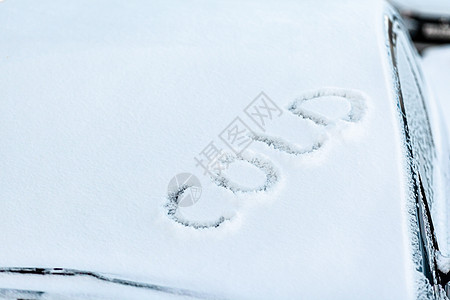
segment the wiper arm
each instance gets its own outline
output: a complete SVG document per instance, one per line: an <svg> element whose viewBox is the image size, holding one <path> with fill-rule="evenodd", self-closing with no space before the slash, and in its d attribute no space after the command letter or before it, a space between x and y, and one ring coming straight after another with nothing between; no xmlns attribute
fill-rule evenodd
<svg viewBox="0 0 450 300"><path fill-rule="evenodd" d="M0 269L0 274L19 274L26 275L49 276L65 276L88 277L105 282L126 286L150 290L174 295L185 296L201 299L218 299L218 297L186 289L177 288L154 284L150 283L146 283L123 279L118 278L100 273L75 269L61 268L44 268L22 267L5 267Z"/></svg>

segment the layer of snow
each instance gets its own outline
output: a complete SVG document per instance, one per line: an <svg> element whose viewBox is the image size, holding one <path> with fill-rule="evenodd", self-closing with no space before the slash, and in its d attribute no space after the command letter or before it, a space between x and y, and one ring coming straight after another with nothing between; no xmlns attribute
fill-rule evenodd
<svg viewBox="0 0 450 300"><path fill-rule="evenodd" d="M443 255L439 252L437 252L436 256L436 260L438 267L440 271L446 274L450 272L450 257L448 257Z"/></svg>
<svg viewBox="0 0 450 300"><path fill-rule="evenodd" d="M403 299L413 295L410 258L403 210L406 193L396 109L386 77L387 63L382 28L382 4L359 1L213 2L205 1L79 1L65 2L21 0L0 3L0 88L2 96L0 111L0 232L0 267L65 267L106 273L225 298L244 299L302 298L307 299ZM217 136L239 115L260 138L252 143L238 163L218 181L204 175L193 159L213 140L226 149ZM177 223L169 213L167 186L172 177L181 172L193 173L202 181L202 198L192 207L177 209L188 225L217 223L218 227L198 229ZM263 133L246 115L243 109L263 90L282 110L281 116L274 117ZM310 103L301 111L291 105L314 95L325 96L327 105ZM7 276L0 276L1 287L20 288ZM61 285L61 293L74 291Z"/></svg>
<svg viewBox="0 0 450 300"><path fill-rule="evenodd" d="M448 171L450 168L450 160L448 156L450 152L448 139L443 139L450 131L450 122L448 117L450 114L450 87L448 83L450 79L450 46L439 46L428 48L423 52L422 67L425 78L429 87L428 91L432 92L432 102L429 103L430 109L430 118L434 132L436 146L439 162L435 164L436 172L440 173L436 177L442 180L436 190L442 192L437 196L438 200L432 211L434 219L437 236L441 251L445 254L450 254L450 237L448 234L448 228L450 228L450 219L448 213L450 205L450 184L450 175Z"/></svg>

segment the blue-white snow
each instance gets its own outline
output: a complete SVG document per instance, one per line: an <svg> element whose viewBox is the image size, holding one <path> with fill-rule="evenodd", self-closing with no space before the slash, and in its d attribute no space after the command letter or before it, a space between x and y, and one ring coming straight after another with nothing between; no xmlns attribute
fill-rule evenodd
<svg viewBox="0 0 450 300"><path fill-rule="evenodd" d="M306 299L406 299L414 296L415 273L411 260L404 200L407 192L398 116L392 93L384 35L381 3L360 1L287 1L283 2L229 1L58 1L6 0L0 4L0 267L61 267L111 274L116 277L191 291L210 297L241 299L301 298ZM260 137L248 147L244 157L224 172L231 183L221 186L195 165L194 159L213 139L228 151L217 136L238 116ZM183 218L198 225L223 219L217 227L198 229L178 223L167 212L167 186L172 177L181 172L192 172L202 181L202 197L194 206L178 209ZM49 291L56 294L81 294L70 278L28 277L2 274L0 287ZM284 112L262 131L247 119L243 109L263 90ZM88 282L83 285L82 293L103 294L108 298L143 298L147 291L129 288L119 292L105 283ZM304 104L309 116L292 106L295 101L323 93L325 97ZM264 190L268 173L276 175ZM155 297L174 295L148 291Z"/></svg>

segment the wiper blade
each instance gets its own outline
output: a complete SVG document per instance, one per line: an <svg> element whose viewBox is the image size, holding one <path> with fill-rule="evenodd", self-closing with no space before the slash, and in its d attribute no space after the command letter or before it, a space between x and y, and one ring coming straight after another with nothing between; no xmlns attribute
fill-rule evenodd
<svg viewBox="0 0 450 300"><path fill-rule="evenodd" d="M173 295L203 299L220 299L216 296L207 294L186 289L178 288L155 284L141 282L119 278L101 273L67 268L45 268L23 267L4 267L0 269L0 274L14 274L44 276L83 277L88 277L97 280L110 283L131 287L149 290ZM43 291L37 291L15 290L27 293L46 293ZM0 289L0 294L9 291L13 291L8 289Z"/></svg>

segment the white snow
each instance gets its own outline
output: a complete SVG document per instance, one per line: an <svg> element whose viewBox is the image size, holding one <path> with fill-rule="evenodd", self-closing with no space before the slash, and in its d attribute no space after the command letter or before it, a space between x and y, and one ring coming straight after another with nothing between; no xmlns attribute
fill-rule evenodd
<svg viewBox="0 0 450 300"><path fill-rule="evenodd" d="M450 257L442 255L443 254L438 251L436 254L436 260L438 268L440 271L446 274L450 272Z"/></svg>
<svg viewBox="0 0 450 300"><path fill-rule="evenodd" d="M306 299L404 299L414 295L411 258L404 210L406 191L396 105L391 93L383 31L382 5L377 1L261 1L193 2L173 1L21 1L6 1L0 4L0 146L0 267L60 267L94 271L224 298L243 299L301 298ZM239 161L221 180L211 180L193 160L212 140L232 154L217 136L238 116L259 136L278 142L278 148L267 142L254 140ZM202 198L192 207L178 208L175 215L169 215L167 186L172 177L181 172L191 172L202 181ZM280 117L274 116L263 132L243 111L262 90L284 111ZM316 99L305 107L315 118L306 118L289 110L290 105L306 95L326 95L327 109ZM0 276L1 288L40 288L39 284L6 276ZM73 285L49 284L51 292L74 293ZM215 224L219 227L197 229L180 223L188 224ZM311 149L296 156L285 149Z"/></svg>
<svg viewBox="0 0 450 300"><path fill-rule="evenodd" d="M440 246L440 250L446 255L450 254L450 237L448 234L448 228L450 228L450 219L448 213L450 194L450 187L448 183L450 180L450 161L447 154L450 153L448 138L441 138L447 136L450 131L450 122L448 118L450 114L450 87L448 84L450 77L450 46L437 46L428 48L424 52L422 61L423 73L432 94L432 100L429 104L430 108L430 119L432 122L434 133L438 159L435 168L438 174L437 179L441 179L436 190L438 192L436 204L432 211L436 233Z"/></svg>

